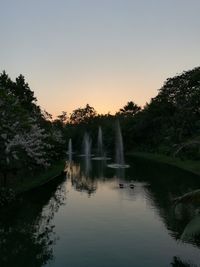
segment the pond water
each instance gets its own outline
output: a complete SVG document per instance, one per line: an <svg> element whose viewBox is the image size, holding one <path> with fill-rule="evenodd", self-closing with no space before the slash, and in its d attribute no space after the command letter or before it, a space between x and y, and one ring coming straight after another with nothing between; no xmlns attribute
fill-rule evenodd
<svg viewBox="0 0 200 267"><path fill-rule="evenodd" d="M130 164L130 168L121 170L108 168L105 162L99 161L83 162L76 161L66 166L66 176L60 178L52 184L34 191L20 198L11 206L1 211L0 220L0 267L16 266L25 267L38 267L42 266L57 267L127 267L134 266L138 267L155 266L200 266L200 218L198 206L176 206L172 205L172 199L192 190L200 188L200 181L199 177L169 166L135 158L127 158L126 162ZM130 184L134 184L134 188L130 188ZM118 187L121 182L123 188Z"/></svg>

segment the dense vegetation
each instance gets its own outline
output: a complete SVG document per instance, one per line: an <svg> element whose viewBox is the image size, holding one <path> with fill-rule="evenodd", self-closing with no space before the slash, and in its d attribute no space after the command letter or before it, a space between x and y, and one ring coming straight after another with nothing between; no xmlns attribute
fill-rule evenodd
<svg viewBox="0 0 200 267"><path fill-rule="evenodd" d="M0 108L1 112L0 121L0 177L3 177L4 183L5 185L8 176L17 175L18 172L25 170L34 171L45 167L46 168L59 158L62 157L64 140L61 130L49 120L49 114L41 110L33 93L30 89L23 76L21 75L13 82L4 71L0 76Z"/></svg>
<svg viewBox="0 0 200 267"><path fill-rule="evenodd" d="M76 144L80 149L80 137L86 129L90 132L93 140L96 140L97 132L97 125L103 126L104 138L107 148L112 152L114 138L114 122L119 118L122 128L126 151L140 151L155 152L183 158L196 159L200 159L200 152L199 148L200 142L200 66L172 78L167 79L155 98L151 99L150 103L146 104L144 108L139 107L132 101L129 102L113 116L109 114L103 115L96 115L96 111L88 105L84 108L75 110L68 119L66 126L68 137L72 137Z"/></svg>
<svg viewBox="0 0 200 267"><path fill-rule="evenodd" d="M72 137L74 150L81 151L82 141L85 130L89 133L93 141L93 148L95 149L98 127L102 125L105 146L110 153L113 152L115 132L114 124L117 118L120 122L124 139L124 143L126 151L143 151L160 153L183 158L193 159L200 159L200 153L199 147L200 141L200 67L198 67L167 80L159 91L157 96L151 99L151 101L142 108L137 105L132 101L129 102L114 115L109 114L101 115L97 114L94 108L87 104L84 108L78 108L68 115L65 111L55 119L53 121L51 115L41 109L37 104L37 100L22 75L18 77L13 82L5 72L0 73L0 108L1 112L0 121L0 176L6 184L7 177L15 175L24 169L33 171L42 169L47 167L59 159L63 158L66 152L67 140Z"/></svg>

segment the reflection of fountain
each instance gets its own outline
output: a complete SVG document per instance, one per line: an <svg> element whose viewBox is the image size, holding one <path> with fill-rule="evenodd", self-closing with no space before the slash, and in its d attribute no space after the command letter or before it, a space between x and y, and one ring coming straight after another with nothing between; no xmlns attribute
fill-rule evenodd
<svg viewBox="0 0 200 267"><path fill-rule="evenodd" d="M121 188L125 188L124 187L133 189L134 187L133 181L131 180L132 181L127 183L125 180L125 168L116 168L116 179L119 184L120 189Z"/></svg>
<svg viewBox="0 0 200 267"><path fill-rule="evenodd" d="M86 175L90 175L89 174L91 167L91 143L92 143L89 135L87 134L89 133L85 133L83 143L84 152L85 160Z"/></svg>
<svg viewBox="0 0 200 267"><path fill-rule="evenodd" d="M97 175L98 179L103 179L104 181L104 173L106 165L106 162L104 161L98 161L97 164Z"/></svg>
<svg viewBox="0 0 200 267"><path fill-rule="evenodd" d="M116 178L119 180L124 181L125 179L125 172L124 168L117 168L116 171Z"/></svg>
<svg viewBox="0 0 200 267"><path fill-rule="evenodd" d="M85 171L81 172L80 164L76 164L73 162L69 163L69 161L66 165L65 169L67 177L70 179L71 179L72 186L78 191L82 192L83 191L87 192L89 196L96 191L97 187L97 182L93 179L87 174L87 165Z"/></svg>
<svg viewBox="0 0 200 267"><path fill-rule="evenodd" d="M67 155L68 153L68 158L71 163L72 159L72 141L70 137L68 144L68 151Z"/></svg>
<svg viewBox="0 0 200 267"><path fill-rule="evenodd" d="M117 163L111 164L109 164L108 167L115 168L119 168L124 169L122 168L127 168L130 166L125 164L124 155L123 139L122 138L121 130L120 125L118 120L116 123L116 160L115 158L116 162Z"/></svg>
<svg viewBox="0 0 200 267"><path fill-rule="evenodd" d="M88 133L85 133L83 141L83 154L79 155L82 156L85 158L85 169L86 175L90 175L89 174L91 167L91 146L92 142L90 136L89 137Z"/></svg>
<svg viewBox="0 0 200 267"><path fill-rule="evenodd" d="M104 152L103 139L102 129L99 125L98 133L98 137L97 150L97 157L94 157L93 160L107 160L111 158L107 158L106 155L105 150Z"/></svg>

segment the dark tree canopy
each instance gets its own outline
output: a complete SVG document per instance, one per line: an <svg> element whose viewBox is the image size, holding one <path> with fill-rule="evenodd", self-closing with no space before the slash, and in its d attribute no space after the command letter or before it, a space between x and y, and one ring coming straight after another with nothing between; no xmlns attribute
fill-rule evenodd
<svg viewBox="0 0 200 267"><path fill-rule="evenodd" d="M116 115L131 116L133 116L141 110L141 107L140 107L132 101L131 101L127 103L124 107L119 110L120 111L116 113Z"/></svg>
<svg viewBox="0 0 200 267"><path fill-rule="evenodd" d="M97 115L97 113L93 107L92 108L89 104L85 104L87 105L83 108L79 108L74 110L71 115L70 118L70 123L74 124L87 123Z"/></svg>
<svg viewBox="0 0 200 267"><path fill-rule="evenodd" d="M115 140L114 126L116 118L120 121L124 139L125 151L139 150L177 156L194 159L200 159L200 66L174 77L168 78L155 97L142 109L131 100L114 115L98 115L95 109L88 104L84 107L75 109L68 117L65 111L54 120L51 119L51 115L45 111L41 111L33 92L27 84L23 75L19 75L13 82L4 70L0 75L0 107L1 111L0 124L1 131L0 138L0 149L1 154L0 159L1 164L7 170L16 162L30 163L30 155L24 154L25 149L33 151L37 143L38 152L35 151L35 157L39 163L38 154L44 160L52 161L60 157L64 154L66 147L62 141L71 138L75 149L80 150L84 133L87 131L95 142L96 142L98 128L100 124L104 134L106 147L112 152ZM25 147L25 145L34 145L31 147ZM38 133L37 142L34 142Z"/></svg>
<svg viewBox="0 0 200 267"><path fill-rule="evenodd" d="M62 133L59 128L49 121L50 115L45 112L42 112L37 103L34 93L26 82L24 76L20 75L13 82L9 77L4 70L0 75L0 110L1 114L0 119L0 179L3 175L5 181L8 174L10 175L14 172L25 169L37 169L42 167L48 167L56 158L61 156L64 150Z"/></svg>

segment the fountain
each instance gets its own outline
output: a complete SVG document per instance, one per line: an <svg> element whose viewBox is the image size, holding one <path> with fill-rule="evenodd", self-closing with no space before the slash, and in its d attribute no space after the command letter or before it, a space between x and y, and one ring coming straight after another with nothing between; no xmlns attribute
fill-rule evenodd
<svg viewBox="0 0 200 267"><path fill-rule="evenodd" d="M86 132L84 136L83 143L83 153L84 154L80 155L85 157L85 171L87 175L89 175L91 167L91 146L92 142L90 137L88 133Z"/></svg>
<svg viewBox="0 0 200 267"><path fill-rule="evenodd" d="M97 157L91 158L94 160L107 160L111 158L107 158L106 155L106 154L104 150L103 141L103 137L102 130L101 126L99 126L98 133L97 151Z"/></svg>
<svg viewBox="0 0 200 267"><path fill-rule="evenodd" d="M83 149L84 153L83 154L86 158L90 158L91 156L91 140L88 134L89 133L85 133L83 141Z"/></svg>
<svg viewBox="0 0 200 267"><path fill-rule="evenodd" d="M88 133L86 132L84 135L82 146L82 154L78 155L81 157L83 157L90 158L92 156L91 151L91 146L92 142L90 137Z"/></svg>
<svg viewBox="0 0 200 267"><path fill-rule="evenodd" d="M102 130L100 126L99 125L98 134L98 145L97 152L99 157L104 157L103 145L103 141Z"/></svg>
<svg viewBox="0 0 200 267"><path fill-rule="evenodd" d="M109 164L108 167L113 168L119 168L124 169L122 168L127 168L130 166L126 164L125 165L124 155L123 140L121 132L121 130L120 125L118 120L116 123L116 136L115 153L116 151L115 160L116 162L112 164Z"/></svg>

